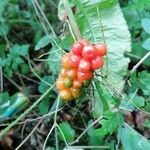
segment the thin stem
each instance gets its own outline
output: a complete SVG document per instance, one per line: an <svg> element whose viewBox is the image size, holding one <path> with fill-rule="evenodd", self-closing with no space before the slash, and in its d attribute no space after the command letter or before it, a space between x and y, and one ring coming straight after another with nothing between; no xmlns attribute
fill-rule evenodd
<svg viewBox="0 0 150 150"><path fill-rule="evenodd" d="M68 26L71 34L74 40L75 42L76 40L76 39L71 26L69 21L67 19Z"/></svg>
<svg viewBox="0 0 150 150"><path fill-rule="evenodd" d="M71 25L73 30L74 30L74 34L76 35L77 40L80 39L81 39L81 35L77 24L74 17L72 10L69 4L68 0L63 0L63 1L67 15L68 15L69 19Z"/></svg>
<svg viewBox="0 0 150 150"><path fill-rule="evenodd" d="M44 80L35 72L30 63L30 59L28 54L28 64L30 68L33 73L39 80L43 82L49 86L51 86L51 84Z"/></svg>
<svg viewBox="0 0 150 150"><path fill-rule="evenodd" d="M52 132L55 127L54 123L48 134L45 140L42 150L45 150L46 144Z"/></svg>
<svg viewBox="0 0 150 150"><path fill-rule="evenodd" d="M130 73L131 76L141 64L150 56L150 50L138 63L134 66Z"/></svg>
<svg viewBox="0 0 150 150"><path fill-rule="evenodd" d="M20 91L22 91L22 89L19 85L6 75L3 73L3 76L11 83Z"/></svg>
<svg viewBox="0 0 150 150"><path fill-rule="evenodd" d="M30 137L36 130L42 121L42 118L38 123L28 135L19 145L20 146L16 146L18 147L14 150L19 150L21 147Z"/></svg>
<svg viewBox="0 0 150 150"><path fill-rule="evenodd" d="M110 147L108 146L68 146L70 147L66 147L71 150L72 149L110 149Z"/></svg>
<svg viewBox="0 0 150 150"><path fill-rule="evenodd" d="M46 35L49 35L48 31L40 16L40 15L35 4L35 2L36 1L32 0L32 3L36 13L40 21L44 31Z"/></svg>
<svg viewBox="0 0 150 150"><path fill-rule="evenodd" d="M104 117L102 116L97 119L91 124L79 135L77 139L70 143L68 144L71 145L72 145L78 142L79 142L80 139L89 129L90 128L94 125L100 120Z"/></svg>
<svg viewBox="0 0 150 150"><path fill-rule="evenodd" d="M50 23L42 10L37 0L34 0L34 1L36 4L42 15L49 27L55 39L56 37L57 39L57 36L54 30L53 29L52 25Z"/></svg>

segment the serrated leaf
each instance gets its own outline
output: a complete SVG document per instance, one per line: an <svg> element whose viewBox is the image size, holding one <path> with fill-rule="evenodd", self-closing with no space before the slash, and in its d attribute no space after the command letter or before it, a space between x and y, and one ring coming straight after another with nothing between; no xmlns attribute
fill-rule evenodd
<svg viewBox="0 0 150 150"><path fill-rule="evenodd" d="M46 46L52 42L52 38L51 35L47 35L43 37L42 37L36 45L35 48L36 51L41 49L42 48L46 47Z"/></svg>
<svg viewBox="0 0 150 150"><path fill-rule="evenodd" d="M71 1L76 7L75 17L80 30L83 37L95 43L103 42L103 38L102 33L100 20L101 20L103 28L105 39L108 46L108 74L106 70L106 65L103 73L108 75L107 79L109 83L110 81L113 87L118 89L122 89L124 85L124 81L123 76L125 76L126 75L129 61L129 59L124 57L124 52L126 51L130 51L131 49L130 45L131 43L130 38L130 34L129 32L124 18L118 3L116 0L106 0L100 1L102 0L90 1L81 1L79 0L75 1ZM61 13L61 9L64 9L61 7L59 7L59 13Z"/></svg>
<svg viewBox="0 0 150 150"><path fill-rule="evenodd" d="M63 122L59 124L60 128L62 131L65 138L67 142L72 142L74 140L75 136L75 131L68 122ZM63 137L59 131L59 136L62 141L64 141Z"/></svg>
<svg viewBox="0 0 150 150"><path fill-rule="evenodd" d="M124 128L120 128L119 132L119 136L121 140L124 150L146 150L150 149L150 143L145 137L141 135L131 127L127 124L125 124Z"/></svg>
<svg viewBox="0 0 150 150"><path fill-rule="evenodd" d="M96 128L94 132L97 137L102 138L107 134L112 134L118 127L122 125L123 121L123 117L121 113L122 112L114 112L109 111L105 112L104 116L104 120L103 118L99 123L103 126L101 128L97 129Z"/></svg>
<svg viewBox="0 0 150 150"><path fill-rule="evenodd" d="M142 20L142 26L146 33L147 32L149 35L150 33L150 19L149 18L145 18L143 19Z"/></svg>
<svg viewBox="0 0 150 150"><path fill-rule="evenodd" d="M148 50L150 50L150 38L146 39L142 45L143 47L144 48Z"/></svg>

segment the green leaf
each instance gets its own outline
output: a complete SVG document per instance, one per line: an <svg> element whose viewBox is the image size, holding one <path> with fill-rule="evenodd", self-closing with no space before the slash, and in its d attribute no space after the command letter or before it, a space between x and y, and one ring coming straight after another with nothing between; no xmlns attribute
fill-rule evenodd
<svg viewBox="0 0 150 150"><path fill-rule="evenodd" d="M97 80L95 80L94 83L94 97L95 95L94 102L95 100L94 104L94 108L93 113L94 117L98 118L98 117L102 116L103 112L109 110L109 108L106 96L105 96L102 88L99 81Z"/></svg>
<svg viewBox="0 0 150 150"><path fill-rule="evenodd" d="M63 122L59 124L60 128L62 131L65 138L68 143L73 141L75 137L75 131L68 122ZM59 138L63 141L64 141L63 137L60 131L59 132Z"/></svg>
<svg viewBox="0 0 150 150"><path fill-rule="evenodd" d="M103 118L99 123L103 126L101 128L97 129L96 128L94 132L97 137L102 138L107 134L109 134L107 133L111 134L116 130L117 130L118 127L122 125L123 121L123 117L120 111L119 113L118 111L116 112L106 111L108 112L105 112L104 116L104 120Z"/></svg>
<svg viewBox="0 0 150 150"><path fill-rule="evenodd" d="M42 37L36 45L35 48L36 51L41 49L42 48L46 47L46 46L52 42L52 36L51 35L47 35L43 37Z"/></svg>
<svg viewBox="0 0 150 150"><path fill-rule="evenodd" d="M49 105L50 107L49 102L49 97L48 97L44 99L43 100L41 103L40 102L38 106L40 114L43 115L47 113L48 113L49 109Z"/></svg>
<svg viewBox="0 0 150 150"><path fill-rule="evenodd" d="M150 81L150 73L146 72L148 71L144 71L138 74L139 88L145 93L143 94L149 96L150 94L150 83L149 85Z"/></svg>
<svg viewBox="0 0 150 150"><path fill-rule="evenodd" d="M148 50L150 50L150 38L146 39L142 45L143 47L144 48Z"/></svg>
<svg viewBox="0 0 150 150"><path fill-rule="evenodd" d="M147 32L149 35L150 33L150 19L149 18L145 18L143 19L142 20L142 26L146 33Z"/></svg>
<svg viewBox="0 0 150 150"><path fill-rule="evenodd" d="M106 0L100 1L102 0L90 1L82 1L78 0L76 1L71 1L71 5L73 3L77 10L75 14L75 17L81 33L83 37L89 40L94 43L104 42L103 41L102 30L100 21L101 23L102 21L102 25L106 42L108 46L108 69L105 65L103 72L108 75L108 79L107 77L108 82L110 82L113 87L118 89L122 89L124 85L124 78L122 78L126 75L128 67L129 59L124 57L124 52L126 51L130 51L131 47L130 34L127 27L126 22L124 18L119 5L117 1L115 0ZM61 17L63 12L63 7L59 5L59 14ZM106 70L108 70L108 74L107 72Z"/></svg>
<svg viewBox="0 0 150 150"><path fill-rule="evenodd" d="M123 147L124 150L146 150L150 149L150 143L145 137L141 135L131 127L127 124L125 124L124 128L120 128L119 131L119 136L122 143Z"/></svg>

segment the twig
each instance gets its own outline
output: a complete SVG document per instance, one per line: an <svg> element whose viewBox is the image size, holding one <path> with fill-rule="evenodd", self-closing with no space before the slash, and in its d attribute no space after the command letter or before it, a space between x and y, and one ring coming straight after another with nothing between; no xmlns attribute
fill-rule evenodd
<svg viewBox="0 0 150 150"><path fill-rule="evenodd" d="M37 0L34 0L35 3L40 11L42 15L49 27L55 39L56 37L57 39L57 36L54 30L53 29L52 25L50 23L42 10Z"/></svg>
<svg viewBox="0 0 150 150"><path fill-rule="evenodd" d="M6 75L3 73L4 77L11 83L20 91L22 91L22 88L10 78Z"/></svg>
<svg viewBox="0 0 150 150"><path fill-rule="evenodd" d="M130 72L130 75L132 75L141 64L150 56L150 50L140 61L136 64Z"/></svg>
<svg viewBox="0 0 150 150"><path fill-rule="evenodd" d="M58 108L59 104L60 98L58 95L56 106L56 110L55 113L53 126L51 128L46 138L42 149L45 150L46 145L49 138L53 130L57 125L57 119L56 121L57 117Z"/></svg>
<svg viewBox="0 0 150 150"><path fill-rule="evenodd" d="M79 142L80 139L89 129L90 128L94 125L100 120L104 117L102 116L97 119L91 124L79 135L77 139L70 143L68 144L71 145L72 145L78 142Z"/></svg>
<svg viewBox="0 0 150 150"><path fill-rule="evenodd" d="M49 35L48 31L40 16L40 15L35 4L35 2L36 1L32 0L32 3L36 13L40 21L44 31L46 35Z"/></svg>
<svg viewBox="0 0 150 150"><path fill-rule="evenodd" d="M69 18L69 20L73 30L74 30L74 34L75 34L77 39L81 39L81 35L77 24L74 17L72 10L70 7L68 0L63 0L63 3L65 7L66 12Z"/></svg>
<svg viewBox="0 0 150 150"><path fill-rule="evenodd" d="M68 146L67 148L71 150L73 149L77 149L75 150L80 149L110 149L110 147L108 146Z"/></svg>
<svg viewBox="0 0 150 150"><path fill-rule="evenodd" d="M38 127L42 121L42 118L38 123L28 135L19 145L20 146L16 146L18 147L14 150L19 150L22 145L26 142L35 131Z"/></svg>

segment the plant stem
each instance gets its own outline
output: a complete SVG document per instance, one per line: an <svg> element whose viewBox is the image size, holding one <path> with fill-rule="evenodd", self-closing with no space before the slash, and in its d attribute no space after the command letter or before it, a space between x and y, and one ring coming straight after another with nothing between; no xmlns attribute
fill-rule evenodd
<svg viewBox="0 0 150 150"><path fill-rule="evenodd" d="M69 18L69 20L73 30L74 30L74 33L77 39L78 40L82 38L77 24L74 17L72 10L69 4L68 0L63 0L66 12Z"/></svg>
<svg viewBox="0 0 150 150"><path fill-rule="evenodd" d="M138 63L134 66L130 73L131 76L141 64L150 56L150 52L148 52Z"/></svg>

